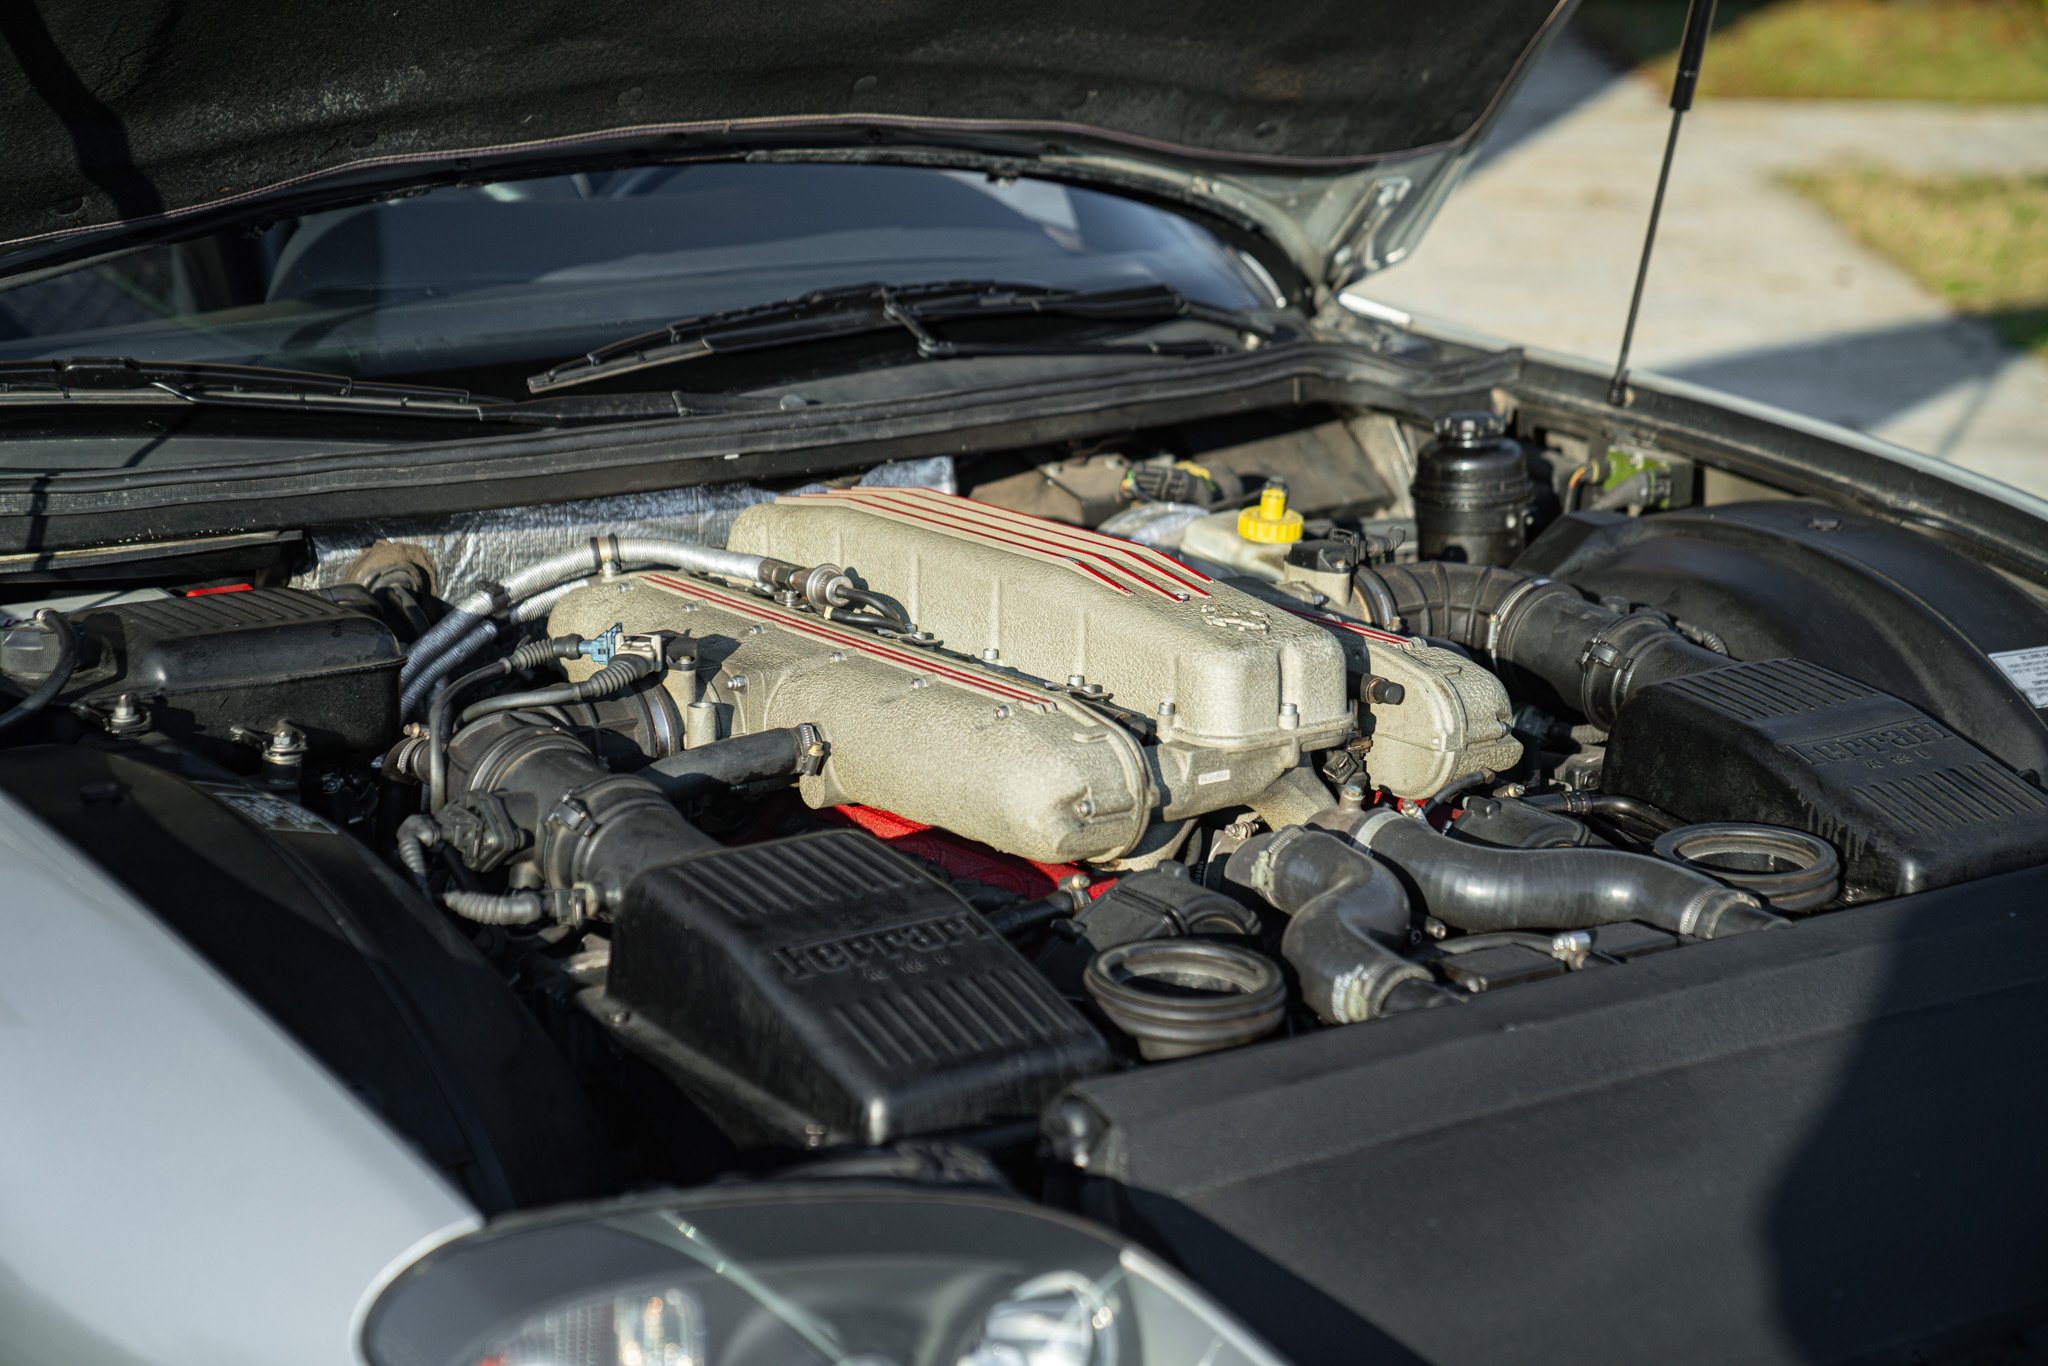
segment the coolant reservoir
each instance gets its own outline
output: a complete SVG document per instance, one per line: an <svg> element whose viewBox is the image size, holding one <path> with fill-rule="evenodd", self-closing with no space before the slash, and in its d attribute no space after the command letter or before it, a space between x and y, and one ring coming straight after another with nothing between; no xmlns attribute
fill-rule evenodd
<svg viewBox="0 0 2048 1366"><path fill-rule="evenodd" d="M1289 549L1303 537L1303 517L1288 506L1286 486L1276 482L1264 486L1257 505L1238 511L1223 511L1190 522L1179 545L1183 553L1242 574L1275 582L1283 580L1283 568Z"/></svg>

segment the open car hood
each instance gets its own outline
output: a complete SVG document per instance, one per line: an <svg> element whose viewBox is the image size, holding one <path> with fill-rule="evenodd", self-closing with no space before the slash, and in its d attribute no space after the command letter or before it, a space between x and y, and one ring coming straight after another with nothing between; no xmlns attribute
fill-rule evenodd
<svg viewBox="0 0 2048 1366"><path fill-rule="evenodd" d="M1106 185L1191 205L1270 239L1310 284L1333 290L1407 253L1572 0L1300 0L1284 7L1159 0L1055 0L969 7L926 0L667 3L663 0L457 0L436 4L277 6L252 0L13 0L0 7L0 138L10 153L0 188L0 276L18 274L146 236L218 226L222 218L428 184L608 158L799 157L948 164Z"/></svg>

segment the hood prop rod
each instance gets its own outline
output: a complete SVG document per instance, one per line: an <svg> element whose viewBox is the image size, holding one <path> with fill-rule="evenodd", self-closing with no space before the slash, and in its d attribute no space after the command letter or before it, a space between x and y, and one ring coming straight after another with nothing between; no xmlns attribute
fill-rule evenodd
<svg viewBox="0 0 2048 1366"><path fill-rule="evenodd" d="M1608 389L1607 402L1614 407L1625 407L1628 401L1628 361L1683 115L1692 105L1717 0L1690 0L1670 104L1672 117L1650 212L1645 240L1615 371Z"/></svg>

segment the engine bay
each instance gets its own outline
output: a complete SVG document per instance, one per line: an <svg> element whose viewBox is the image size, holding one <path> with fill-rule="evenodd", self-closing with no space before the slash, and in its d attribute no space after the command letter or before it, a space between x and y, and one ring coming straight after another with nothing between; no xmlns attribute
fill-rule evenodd
<svg viewBox="0 0 2048 1366"><path fill-rule="evenodd" d="M1349 1028L1644 958L2048 863L2048 597L1926 534L1645 450L1467 408L1433 422L1317 409L978 456L922 458L805 486L718 485L433 519L309 528L296 554L207 574L12 584L0 669L18 692L0 788L122 881L490 1210L915 1141L978 1151L1026 1186L1068 1161L1059 1102L1077 1080Z"/></svg>

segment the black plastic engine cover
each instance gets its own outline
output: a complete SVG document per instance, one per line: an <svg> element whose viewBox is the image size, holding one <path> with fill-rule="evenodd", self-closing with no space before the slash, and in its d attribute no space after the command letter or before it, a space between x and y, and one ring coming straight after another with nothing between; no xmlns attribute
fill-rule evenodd
<svg viewBox="0 0 2048 1366"><path fill-rule="evenodd" d="M1558 519L1515 562L1515 567L1664 611L1723 636L1736 659L1802 658L1903 698L2021 773L2048 776L2048 707L2036 707L1990 656L2014 651L2024 658L2048 647L2048 610L1990 569L1931 538L1870 517L1803 500L1775 500L1680 511L1639 518L1607 513L1581 513Z"/></svg>
<svg viewBox="0 0 2048 1366"><path fill-rule="evenodd" d="M33 746L0 751L0 787L101 867L265 1012L379 1116L489 1213L596 1195L614 1190L610 1147L563 1060L532 1017L463 936L357 840L314 813L161 742L104 749L87 746Z"/></svg>
<svg viewBox="0 0 2048 1366"><path fill-rule="evenodd" d="M397 728L399 646L383 621L294 589L257 589L120 605L80 615L75 623L101 650L66 699L105 707L126 691L148 705L154 729L177 738L218 748L230 744L229 731L238 725L265 732L286 721L303 731L312 747L368 754L384 747Z"/></svg>
<svg viewBox="0 0 2048 1366"><path fill-rule="evenodd" d="M1843 857L1847 898L1864 899L1921 891L2048 862L2048 796L1954 732L1905 701L1805 661L1784 659L1735 664L1649 685L1629 698L1612 732L1602 775L1602 788L1651 802L1689 821L1759 821L1804 829L1833 843Z"/></svg>
<svg viewBox="0 0 2048 1366"><path fill-rule="evenodd" d="M616 921L607 988L592 1004L597 1014L669 1073L743 1141L765 1138L808 1146L889 1139L1031 1116L1067 1082L1109 1065L1106 1044L958 894L859 831L831 831L699 855L646 874L634 884Z"/></svg>
<svg viewBox="0 0 2048 1366"><path fill-rule="evenodd" d="M2048 1032L2048 868L1813 917L1787 931L1735 936L1472 996L1459 1008L1422 1011L1083 1080L1047 1122L1047 1139L1086 1158L1083 1211L1154 1245L1295 1363L1352 1366L1792 1366L2039 1361L2004 1345L2048 1318L2048 1088L2041 1085L2040 1041Z"/></svg>

